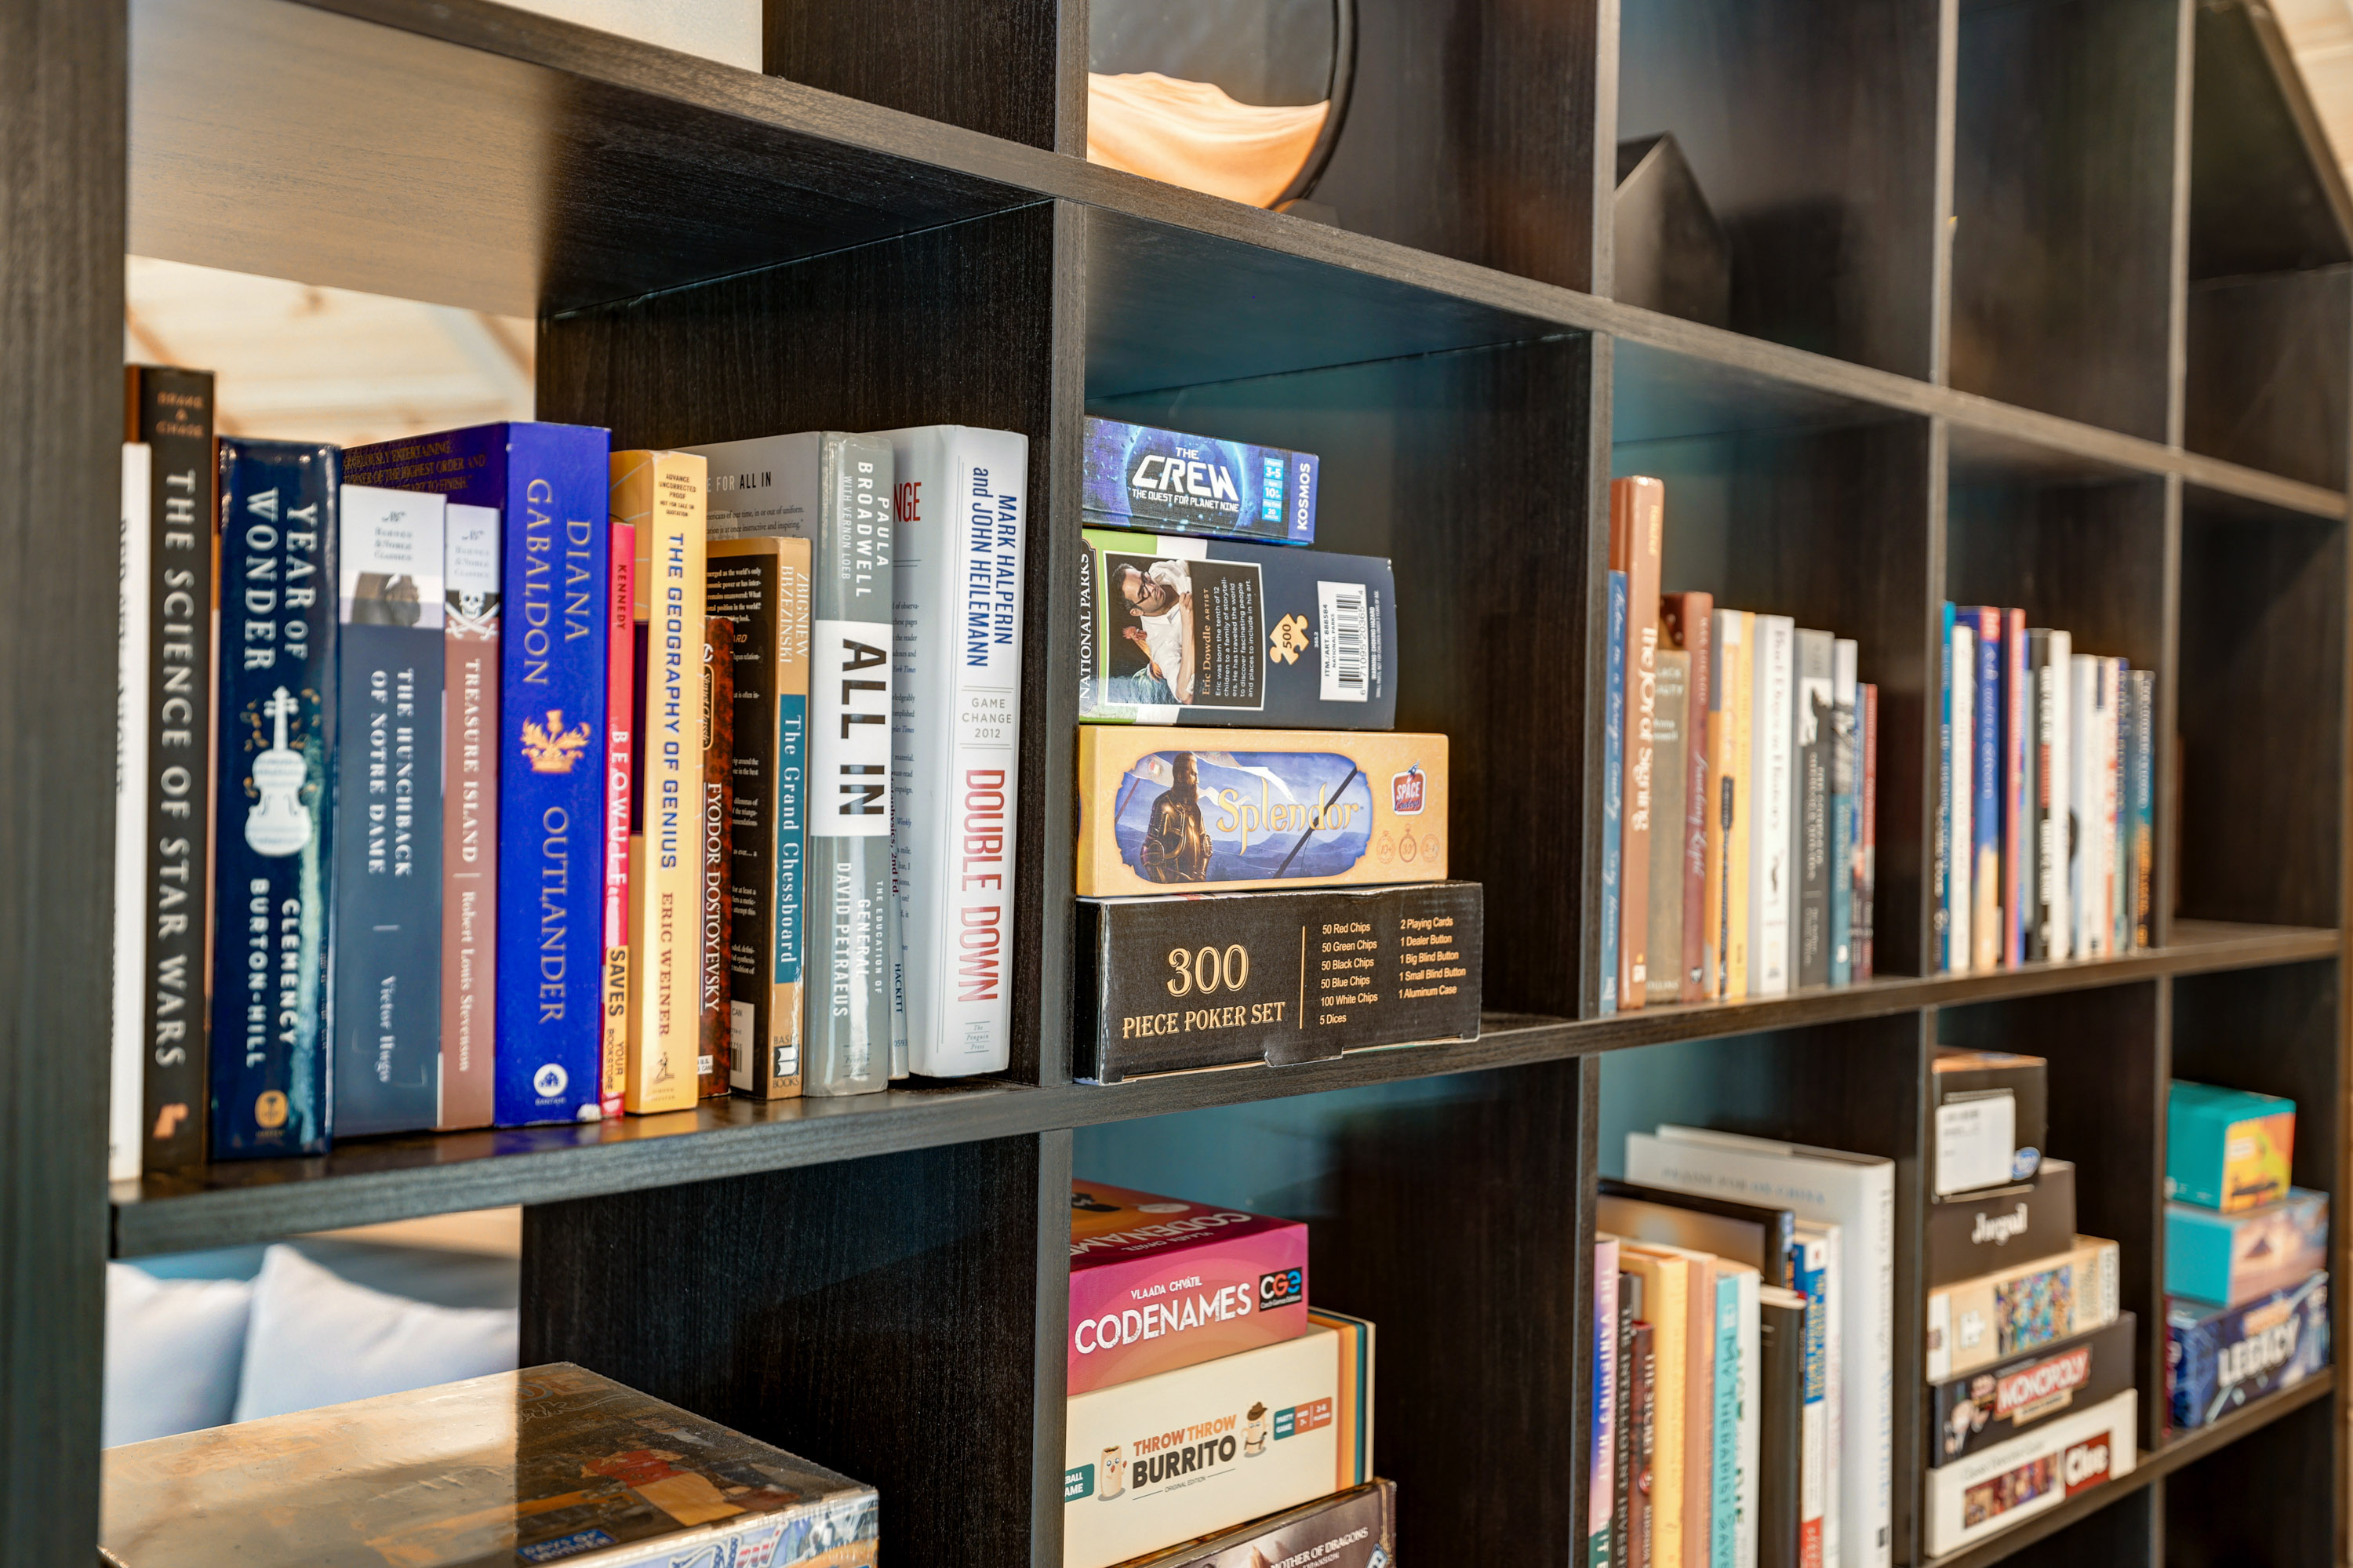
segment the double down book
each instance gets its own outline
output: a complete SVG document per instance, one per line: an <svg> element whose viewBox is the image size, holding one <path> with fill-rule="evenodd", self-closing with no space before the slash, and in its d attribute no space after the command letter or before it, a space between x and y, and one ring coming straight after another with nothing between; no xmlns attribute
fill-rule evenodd
<svg viewBox="0 0 2353 1568"><path fill-rule="evenodd" d="M1388 561L1375 557L1288 551L1245 544L1089 528L1079 559L1080 718L1092 722L1385 730L1396 720L1395 590Z"/></svg>
<svg viewBox="0 0 2353 1568"><path fill-rule="evenodd" d="M336 740L336 604L340 457L334 447L230 438L217 442L222 508L216 854L214 969L211 1041L212 1156L215 1160L324 1153L332 1128L329 979Z"/></svg>
<svg viewBox="0 0 2353 1568"><path fill-rule="evenodd" d="M1088 518L1167 533L1248 538L1272 544L1312 545L1314 541L1318 459L1312 454L1229 441L1091 417L1086 418L1083 509Z"/></svg>

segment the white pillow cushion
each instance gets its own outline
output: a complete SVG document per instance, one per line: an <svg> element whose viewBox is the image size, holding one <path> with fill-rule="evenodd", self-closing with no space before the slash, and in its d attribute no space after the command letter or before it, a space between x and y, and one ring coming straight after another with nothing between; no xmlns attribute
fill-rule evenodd
<svg viewBox="0 0 2353 1568"><path fill-rule="evenodd" d="M254 1287L245 1280L159 1280L130 1264L109 1263L101 1443L110 1447L227 1424L234 1417Z"/></svg>
<svg viewBox="0 0 2353 1568"><path fill-rule="evenodd" d="M512 1309L446 1308L410 1300L350 1283L286 1245L269 1246L256 1281L234 1419L243 1421L425 1387L517 1368L519 1314Z"/></svg>

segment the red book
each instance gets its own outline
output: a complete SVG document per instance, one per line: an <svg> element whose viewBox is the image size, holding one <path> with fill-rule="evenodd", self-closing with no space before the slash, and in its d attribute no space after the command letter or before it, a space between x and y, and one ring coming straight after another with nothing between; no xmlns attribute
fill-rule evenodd
<svg viewBox="0 0 2353 1568"><path fill-rule="evenodd" d="M1633 477L1612 481L1609 568L1627 572L1629 610L1626 631L1618 1004L1621 1012L1644 1006L1650 959L1648 943L1651 779L1663 527L1663 483L1655 478Z"/></svg>
<svg viewBox="0 0 2353 1568"><path fill-rule="evenodd" d="M634 627L636 529L632 524L611 524L607 698L604 906L603 1058L600 1090L601 1114L608 1119L622 1116L628 1056L629 843L635 756L636 666Z"/></svg>
<svg viewBox="0 0 2353 1568"><path fill-rule="evenodd" d="M1880 732L1878 689L1874 683L1858 685L1858 712L1861 719L1860 753L1862 781L1858 867L1852 898L1852 979L1857 983L1872 979L1873 960L1873 903L1875 885L1877 752Z"/></svg>
<svg viewBox="0 0 2353 1568"><path fill-rule="evenodd" d="M1679 829L1683 836L1683 929L1678 1001L1698 1002L1715 995L1715 980L1705 971L1705 821L1709 785L1707 771L1709 725L1711 644L1714 602L1709 592L1683 592L1661 597L1661 630L1666 646L1691 655L1686 716L1685 812ZM1669 955L1652 955L1654 963L1669 962Z"/></svg>
<svg viewBox="0 0 2353 1568"><path fill-rule="evenodd" d="M732 1011L731 924L729 896L732 842L734 686L733 674L734 623L727 618L707 618L703 647L703 807L702 814L702 875L698 1054L698 1097L723 1097L731 1091Z"/></svg>

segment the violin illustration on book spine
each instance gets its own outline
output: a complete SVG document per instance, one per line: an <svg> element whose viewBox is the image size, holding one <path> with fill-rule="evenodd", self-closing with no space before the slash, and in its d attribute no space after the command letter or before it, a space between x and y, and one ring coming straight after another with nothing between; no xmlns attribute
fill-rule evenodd
<svg viewBox="0 0 2353 1568"><path fill-rule="evenodd" d="M248 812L244 831L245 841L259 855L282 857L299 853L311 839L314 826L311 813L301 798L310 774L306 757L288 745L288 718L297 711L296 698L281 685L263 705L263 714L274 721L272 747L255 757L249 778L259 799Z"/></svg>

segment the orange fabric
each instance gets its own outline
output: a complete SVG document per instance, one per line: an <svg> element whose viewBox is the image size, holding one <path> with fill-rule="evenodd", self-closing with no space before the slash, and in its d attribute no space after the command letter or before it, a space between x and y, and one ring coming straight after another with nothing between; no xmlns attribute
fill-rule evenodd
<svg viewBox="0 0 2353 1568"><path fill-rule="evenodd" d="M1089 74L1089 159L1096 163L1259 207L1272 205L1302 168L1320 134L1330 107L1328 101L1299 106L1256 106L1239 103L1217 86L1147 72L1124 75Z"/></svg>

